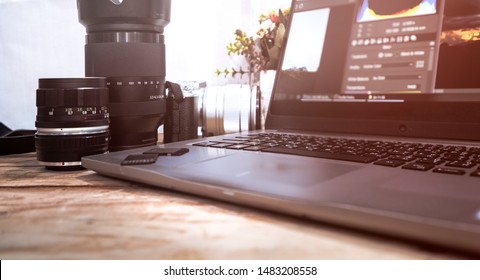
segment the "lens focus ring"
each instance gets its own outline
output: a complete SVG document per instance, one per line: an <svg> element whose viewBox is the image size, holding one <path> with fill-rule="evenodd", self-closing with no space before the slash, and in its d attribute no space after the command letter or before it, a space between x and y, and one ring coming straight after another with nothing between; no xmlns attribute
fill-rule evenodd
<svg viewBox="0 0 480 280"><path fill-rule="evenodd" d="M95 106L103 104L107 104L108 100L108 88L81 88L77 89L37 89L37 107L74 107L91 106Z"/></svg>

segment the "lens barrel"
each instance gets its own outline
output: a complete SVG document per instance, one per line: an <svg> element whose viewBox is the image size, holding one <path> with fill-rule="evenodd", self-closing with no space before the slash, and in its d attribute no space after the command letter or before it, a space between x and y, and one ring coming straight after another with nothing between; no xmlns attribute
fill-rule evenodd
<svg viewBox="0 0 480 280"><path fill-rule="evenodd" d="M157 143L157 129L163 123L166 112L165 79L165 48L163 30L170 20L170 14L171 0L127 0L121 1L99 0L77 0L79 20L86 28L85 63L85 76L106 77L109 90L109 102L111 141L109 150L114 151L153 145Z"/></svg>
<svg viewBox="0 0 480 280"><path fill-rule="evenodd" d="M105 78L61 78L57 79L40 79L36 95L37 116L36 121L37 132L35 138L35 145L37 153L37 160L48 169L57 170L68 170L81 168L81 157L89 155L107 152L110 138L109 127L109 114L106 106L108 102L108 91Z"/></svg>
<svg viewBox="0 0 480 280"><path fill-rule="evenodd" d="M223 86L209 87L205 92L202 97L200 113L200 122L202 126L202 133L204 137L240 132L258 129L257 125L260 123L257 121L259 114L259 93L256 88L252 91L248 86L233 84Z"/></svg>

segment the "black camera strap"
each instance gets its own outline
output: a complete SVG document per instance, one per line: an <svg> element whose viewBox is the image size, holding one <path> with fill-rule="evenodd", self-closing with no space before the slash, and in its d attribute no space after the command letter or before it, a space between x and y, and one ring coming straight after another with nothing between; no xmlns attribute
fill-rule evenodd
<svg viewBox="0 0 480 280"><path fill-rule="evenodd" d="M176 102L178 104L182 103L184 101L184 97L182 89L180 85L179 84L167 81L165 85L167 90L168 90L168 98L173 98Z"/></svg>
<svg viewBox="0 0 480 280"><path fill-rule="evenodd" d="M35 143L34 136L36 132L35 130L17 130L13 131L2 123L0 121L0 155L5 155L26 153L35 152Z"/></svg>

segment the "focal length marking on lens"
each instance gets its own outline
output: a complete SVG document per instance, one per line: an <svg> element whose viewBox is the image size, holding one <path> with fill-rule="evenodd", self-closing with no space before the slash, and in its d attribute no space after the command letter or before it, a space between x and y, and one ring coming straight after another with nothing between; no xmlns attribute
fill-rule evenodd
<svg viewBox="0 0 480 280"><path fill-rule="evenodd" d="M162 100L165 99L164 84L164 78L160 77L114 77L107 79L107 85L110 89L111 93L109 98L110 104L115 103L141 102Z"/></svg>
<svg viewBox="0 0 480 280"><path fill-rule="evenodd" d="M90 127L68 128L37 128L37 134L40 135L80 135L96 133L103 133L108 131L109 127L110 126L99 126L95 127Z"/></svg>
<svg viewBox="0 0 480 280"><path fill-rule="evenodd" d="M148 86L159 85L163 85L163 81L156 78L141 77L135 78L129 77L126 77L122 78L109 78L107 81L107 86Z"/></svg>

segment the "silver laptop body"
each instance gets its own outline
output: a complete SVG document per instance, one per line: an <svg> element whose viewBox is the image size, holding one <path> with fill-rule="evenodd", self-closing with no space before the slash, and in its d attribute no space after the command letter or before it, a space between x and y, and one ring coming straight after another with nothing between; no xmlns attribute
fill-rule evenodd
<svg viewBox="0 0 480 280"><path fill-rule="evenodd" d="M475 253L480 252L480 1L460 0L387 1L375 0L294 0L287 36L275 83L267 119L266 131L232 134L82 158L83 166L104 175L253 207L271 210L291 215ZM136 165L124 164L127 157L152 152L155 148L188 149L188 153L176 156L159 156L154 163ZM292 145L271 146L263 150L245 149L254 146L258 134L274 140L282 138ZM319 142L298 152L287 150L303 139ZM328 155L342 143L350 143L355 146L339 155Z"/></svg>

